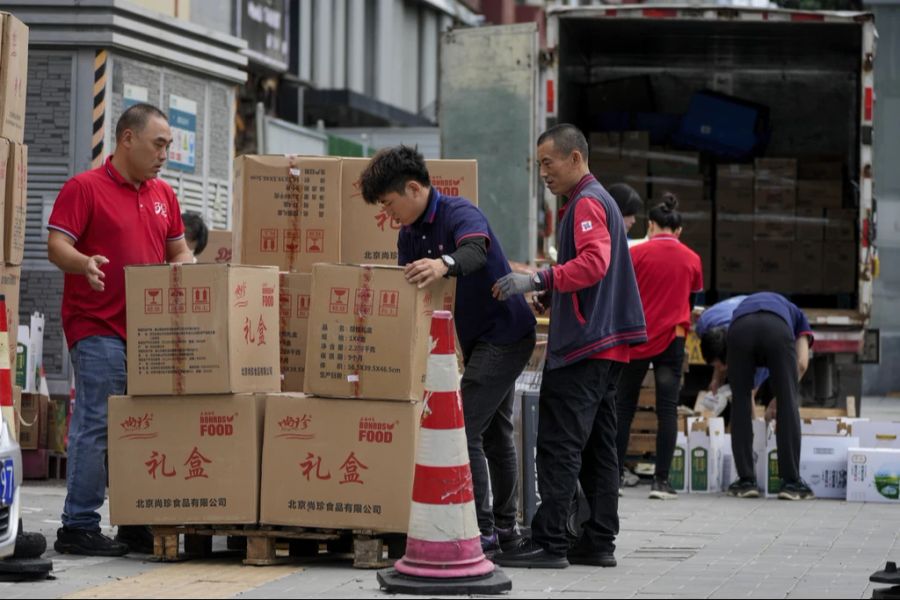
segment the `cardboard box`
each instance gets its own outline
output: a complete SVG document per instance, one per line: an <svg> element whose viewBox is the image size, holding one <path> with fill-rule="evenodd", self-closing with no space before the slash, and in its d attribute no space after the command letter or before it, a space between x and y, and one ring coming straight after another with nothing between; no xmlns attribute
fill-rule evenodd
<svg viewBox="0 0 900 600"><path fill-rule="evenodd" d="M589 161L602 158L609 159L618 159L621 155L621 132L592 132L589 138Z"/></svg>
<svg viewBox="0 0 900 600"><path fill-rule="evenodd" d="M132 266L126 268L127 345L128 351L128 389L131 395L204 394L280 391L278 298L279 274L275 267L261 267L206 264L177 266L172 265Z"/></svg>
<svg viewBox="0 0 900 600"><path fill-rule="evenodd" d="M719 291L738 292L748 292L754 290L754 245L729 242L723 243L719 242L717 250L716 264L717 268L717 287Z"/></svg>
<svg viewBox="0 0 900 600"><path fill-rule="evenodd" d="M870 421L862 421L853 423L852 428L852 435L859 438L859 447L864 448L883 448L900 450L900 422Z"/></svg>
<svg viewBox="0 0 900 600"><path fill-rule="evenodd" d="M796 212L796 239L799 241L820 242L824 240L825 221L824 212L821 208L798 208Z"/></svg>
<svg viewBox="0 0 900 600"><path fill-rule="evenodd" d="M359 186L359 177L370 161L364 158L344 158L342 169L341 202L341 217L343 233L348 235L341 235L341 258L343 262L353 264L369 264L398 265L397 245L400 223L390 218L381 206L365 204ZM432 185L443 194L463 197L478 205L478 169L476 160L426 160Z"/></svg>
<svg viewBox="0 0 900 600"><path fill-rule="evenodd" d="M828 241L841 241L852 242L856 240L858 212L854 209L826 209L826 217L827 221L825 229L825 239Z"/></svg>
<svg viewBox="0 0 900 600"><path fill-rule="evenodd" d="M17 18L9 13L0 13L0 22L2 22L2 42L0 42L0 136L20 144L24 142L24 135L28 66L29 29Z"/></svg>
<svg viewBox="0 0 900 600"><path fill-rule="evenodd" d="M753 214L755 206L755 189L752 177L750 178L720 178L717 184L715 202L718 211L727 213L746 214Z"/></svg>
<svg viewBox="0 0 900 600"><path fill-rule="evenodd" d="M773 210L759 211L754 214L754 239L759 240L790 241L795 239L796 227L795 221L796 217L792 210Z"/></svg>
<svg viewBox="0 0 900 600"><path fill-rule="evenodd" d="M798 165L798 175L799 179L804 180L816 181L843 180L844 165L840 158L832 157L833 158L813 159L801 159Z"/></svg>
<svg viewBox="0 0 900 600"><path fill-rule="evenodd" d="M757 291L778 291L783 292L793 287L792 255L793 249L793 242L756 242L754 250L754 286Z"/></svg>
<svg viewBox="0 0 900 600"><path fill-rule="evenodd" d="M676 438L676 444L669 473L669 481L673 488L677 492L688 492L688 458L689 454L688 449L688 439L686 433L679 431Z"/></svg>
<svg viewBox="0 0 900 600"><path fill-rule="evenodd" d="M236 158L234 173L233 220L233 263L250 265L273 265L282 271L309 273L316 262L341 262L341 176L342 161L338 158L316 157L246 155Z"/></svg>
<svg viewBox="0 0 900 600"><path fill-rule="evenodd" d="M11 368L15 368L17 364L18 343L19 315L21 276L21 267L15 266L0 266L0 293L5 296L7 315L8 338Z"/></svg>
<svg viewBox="0 0 900 600"><path fill-rule="evenodd" d="M761 184L757 182L754 188L754 206L756 212L788 212L793 213L796 209L796 187L792 185Z"/></svg>
<svg viewBox="0 0 900 600"><path fill-rule="evenodd" d="M48 419L49 397L38 394L22 394L21 401L19 440L22 450L34 450L47 448L48 436Z"/></svg>
<svg viewBox="0 0 900 600"><path fill-rule="evenodd" d="M680 212L706 212L711 214L711 202L705 193L704 179L698 175L697 177L652 177L650 181L652 185L651 196L653 200L648 205L648 210L663 199L664 193L673 193L678 200Z"/></svg>
<svg viewBox="0 0 900 600"><path fill-rule="evenodd" d="M800 476L810 487L817 498L845 499L847 494L847 476L848 450L858 446L858 438L839 435L803 435L801 442L800 471Z"/></svg>
<svg viewBox="0 0 900 600"><path fill-rule="evenodd" d="M689 473L690 493L713 493L721 491L722 487L721 479L725 440L725 433L724 420L720 418L693 417L688 419L688 443L690 460Z"/></svg>
<svg viewBox="0 0 900 600"><path fill-rule="evenodd" d="M825 271L825 264L823 260L823 246L821 242L795 242L792 246L791 268L793 275L793 283L791 291L795 293L810 294L822 294Z"/></svg>
<svg viewBox="0 0 900 600"><path fill-rule="evenodd" d="M111 397L108 404L109 492L110 521L115 525L254 524L258 522L260 470L265 394L240 394L179 397Z"/></svg>
<svg viewBox="0 0 900 600"><path fill-rule="evenodd" d="M798 160L789 158L757 158L755 161L755 170L757 181L764 181L780 183L792 183L797 180L798 170Z"/></svg>
<svg viewBox="0 0 900 600"><path fill-rule="evenodd" d="M720 211L717 215L716 226L716 238L719 242L720 247L729 247L737 245L743 246L752 245L754 238L754 217L752 213L748 214L744 214L724 213Z"/></svg>
<svg viewBox="0 0 900 600"><path fill-rule="evenodd" d="M711 217L708 213L694 212L686 212L682 214L682 231L679 240L693 249L703 246L711 246L713 238L712 223Z"/></svg>
<svg viewBox="0 0 900 600"><path fill-rule="evenodd" d="M341 398L375 398L389 400L418 401L423 399L425 368L429 352L430 318L433 310L453 310L455 281L445 279L421 290L407 283L400 267L333 265L318 264L314 267L311 297L316 299L310 310L308 351L304 387L307 394Z"/></svg>
<svg viewBox="0 0 900 600"><path fill-rule="evenodd" d="M265 524L374 530L405 533L408 526L415 466L416 446L422 403L363 400L339 401L285 394L270 396L267 404L261 492L261 522Z"/></svg>
<svg viewBox="0 0 900 600"><path fill-rule="evenodd" d="M700 154L696 152L679 151L658 147L650 147L650 161L649 165L650 173L654 176L670 177L695 176L700 173Z"/></svg>
<svg viewBox="0 0 900 600"><path fill-rule="evenodd" d="M857 280L857 254L859 250L857 244L850 242L826 242L823 247L824 263L827 267L823 282L823 293L852 293L856 290Z"/></svg>
<svg viewBox="0 0 900 600"><path fill-rule="evenodd" d="M851 502L871 502L900 504L900 450L879 448L875 449L851 448L848 453L848 467L847 500Z"/></svg>
<svg viewBox="0 0 900 600"><path fill-rule="evenodd" d="M841 208L843 204L843 182L840 180L833 181L827 180L818 180L814 181L800 180L797 185L797 208L821 209L830 208Z"/></svg>
<svg viewBox="0 0 900 600"><path fill-rule="evenodd" d="M224 230L209 230L208 244L202 253L196 256L198 263L205 264L215 263L218 264L228 264L233 262L232 258L233 246L233 232Z"/></svg>
<svg viewBox="0 0 900 600"><path fill-rule="evenodd" d="M767 497L775 497L780 492L781 482L779 470L777 440L774 421L766 427L766 441L762 464L764 468L765 475L759 482L763 488L764 495ZM802 451L802 440L801 442L801 453Z"/></svg>
<svg viewBox="0 0 900 600"><path fill-rule="evenodd" d="M743 164L733 163L735 164L721 164L717 165L716 170L717 179L722 180L723 178L742 179L740 180L750 179L752 180L755 176L755 165L747 163Z"/></svg>
<svg viewBox="0 0 900 600"><path fill-rule="evenodd" d="M280 273L280 321L282 392L303 392L304 376L306 367L308 328L311 300L311 274Z"/></svg>
<svg viewBox="0 0 900 600"><path fill-rule="evenodd" d="M10 143L6 170L6 195L4 203L4 214L2 218L4 236L3 255L7 265L21 265L24 257L24 253L27 213L27 171L28 147L22 144Z"/></svg>

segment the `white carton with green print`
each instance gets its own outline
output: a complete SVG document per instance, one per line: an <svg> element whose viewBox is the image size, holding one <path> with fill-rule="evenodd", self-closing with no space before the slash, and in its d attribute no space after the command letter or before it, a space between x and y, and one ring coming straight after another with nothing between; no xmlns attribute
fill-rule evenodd
<svg viewBox="0 0 900 600"><path fill-rule="evenodd" d="M722 466L724 458L725 440L725 433L724 420L720 418L692 417L687 420L689 463L688 469L689 489L691 493L716 493L722 491Z"/></svg>
<svg viewBox="0 0 900 600"><path fill-rule="evenodd" d="M876 448L851 448L848 453L847 500L851 502L864 502L900 504L900 449Z"/></svg>

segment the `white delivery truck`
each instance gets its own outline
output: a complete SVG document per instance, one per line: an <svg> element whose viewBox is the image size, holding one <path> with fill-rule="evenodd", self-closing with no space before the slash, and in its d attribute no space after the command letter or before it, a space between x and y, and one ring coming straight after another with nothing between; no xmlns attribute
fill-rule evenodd
<svg viewBox="0 0 900 600"><path fill-rule="evenodd" d="M618 129L649 130L650 138L667 135L658 130L678 126L674 117L691 113L697 93L735 99L760 109L764 117L760 145L752 155L731 159L703 150L694 161L703 184L706 213L691 215L708 225L701 243L708 268L706 302L765 289L784 293L807 311L816 334L813 365L803 384L804 404L843 406L848 398L860 399L863 362L877 360L877 331L868 330L877 265L872 157L876 28L871 14L730 7L630 4L549 9L545 28L532 24L452 30L442 38L439 109L442 157L479 159L480 204L502 240L510 260L533 264L541 262L539 248L553 245L548 221L556 202L540 183L535 160L535 139L542 130L557 122L572 122L588 134ZM788 224L788 235L781 240L764 225L760 233L751 198L747 215L733 217L751 233L749 243L759 252L736 270L746 283L725 280L720 268L734 259L729 245L716 238L727 229L719 223L728 218L716 187L718 166L743 161L752 170L754 157L799 158L799 178L807 177L807 200L818 179L840 180L838 198L826 184L821 196L838 204L812 218L798 209L774 219ZM811 275L808 269L778 272L778 261L790 253L802 225L805 247L818 250L821 287L806 287L796 294L796 274ZM674 134L668 141L653 141L647 156L651 165L643 192L652 197L665 188L666 177L654 177L653 159L693 160ZM845 248L843 265L830 258L837 247ZM810 246L806 237L811 229L819 246ZM818 160L804 176L803 164L814 159ZM595 172L602 183L612 183L603 172Z"/></svg>

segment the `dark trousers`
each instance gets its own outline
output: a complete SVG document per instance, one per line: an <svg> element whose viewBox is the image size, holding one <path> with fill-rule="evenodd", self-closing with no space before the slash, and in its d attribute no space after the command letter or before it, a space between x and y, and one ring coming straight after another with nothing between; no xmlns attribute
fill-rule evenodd
<svg viewBox="0 0 900 600"><path fill-rule="evenodd" d="M499 528L511 528L516 524L517 505L518 462L514 440L513 407L515 392L515 382L530 358L535 345L535 334L531 333L520 341L510 345L497 345L485 342L477 342L463 348L465 367L461 385L466 432L478 523L483 534L491 535L495 526Z"/></svg>
<svg viewBox="0 0 900 600"><path fill-rule="evenodd" d="M585 551L611 552L615 550L614 540L619 531L618 504L619 469L616 454L616 412L615 407L616 387L623 364L610 361L588 359L562 368L544 371L540 395L537 447L537 472L541 504L532 521L532 539L552 555L565 555L568 549L567 520L571 502L580 481L590 509L590 518L583 524L584 532L579 544Z"/></svg>
<svg viewBox="0 0 900 600"><path fill-rule="evenodd" d="M795 337L787 323L774 313L758 312L739 317L730 326L727 338L727 355L728 377L732 391L732 444L735 463L739 477L754 479L752 420L753 416L752 395L756 367L767 367L770 373L769 383L777 401L777 429L776 433L780 478L787 482L799 480L799 468L801 437L798 390L798 373Z"/></svg>
<svg viewBox="0 0 900 600"><path fill-rule="evenodd" d="M656 386L656 410L658 425L656 444L656 459L655 476L659 479L667 481L676 444L678 428L677 413L684 359L685 341L684 337L676 337L670 345L659 355L647 360L634 360L624 367L619 383L616 404L618 419L617 445L620 476L624 470L624 463L628 446L631 426L638 403L641 385L652 362Z"/></svg>

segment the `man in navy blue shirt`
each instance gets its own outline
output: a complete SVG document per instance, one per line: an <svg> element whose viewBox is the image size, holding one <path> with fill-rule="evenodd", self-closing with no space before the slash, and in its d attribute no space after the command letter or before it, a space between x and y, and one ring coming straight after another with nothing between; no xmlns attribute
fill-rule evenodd
<svg viewBox="0 0 900 600"><path fill-rule="evenodd" d="M782 483L778 497L787 500L812 499L813 493L799 475L801 432L799 412L798 383L807 369L813 334L807 318L799 308L781 295L765 292L750 295L734 307L730 319L722 319L728 315L712 306L709 321L717 321L713 327L698 326L703 357L723 378L726 373L732 389L732 444L735 463L740 479L729 487L727 494L742 498L759 497L759 491L753 463L752 398L755 372L759 366L769 370L768 385L775 396L777 411L777 430L779 473Z"/></svg>
<svg viewBox="0 0 900 600"><path fill-rule="evenodd" d="M455 321L465 365L461 388L477 515L483 550L490 555L501 549L517 546L521 538L516 524L518 467L512 420L515 382L528 362L535 345L535 319L523 296L517 296L505 301L496 300L491 293L494 282L510 272L509 262L482 212L466 198L445 196L432 186L424 159L414 148L400 146L378 152L360 177L362 196L367 203L382 205L387 213L403 225L398 240L398 263L404 267L407 281L422 288L444 277L457 277Z"/></svg>

